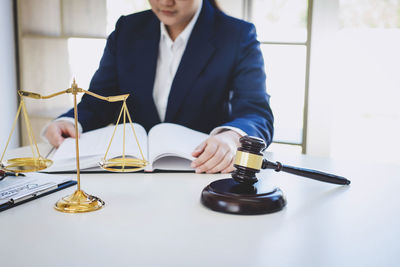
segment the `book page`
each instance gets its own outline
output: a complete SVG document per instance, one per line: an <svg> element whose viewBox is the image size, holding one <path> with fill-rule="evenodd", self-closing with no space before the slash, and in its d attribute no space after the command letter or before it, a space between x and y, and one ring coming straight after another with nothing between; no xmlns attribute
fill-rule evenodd
<svg viewBox="0 0 400 267"><path fill-rule="evenodd" d="M149 159L152 164L152 169L175 170L194 170L190 166L191 161L195 159L191 154L198 145L208 137L208 135L177 124L167 123L163 123L155 126L150 130L148 135L149 149Z"/></svg>
<svg viewBox="0 0 400 267"><path fill-rule="evenodd" d="M79 140L79 147L80 165L81 169L91 168L97 166L99 162L103 159L108 146L114 131L115 125L111 125L106 127L83 133ZM44 171L49 172L75 170L76 168L76 163L75 138L67 138L64 141L51 158L54 162L52 166ZM123 141L124 125L122 124L117 126L114 137L107 155L107 159L122 156L124 146ZM142 157L131 127L130 124L125 124L125 155L141 159ZM147 158L147 135L145 130L141 125L134 123L134 129L145 159Z"/></svg>
<svg viewBox="0 0 400 267"><path fill-rule="evenodd" d="M193 160L191 160L173 155L164 154L162 156L155 160L151 166L153 171L154 170L159 170L180 171L194 171L194 170L190 165L192 161Z"/></svg>

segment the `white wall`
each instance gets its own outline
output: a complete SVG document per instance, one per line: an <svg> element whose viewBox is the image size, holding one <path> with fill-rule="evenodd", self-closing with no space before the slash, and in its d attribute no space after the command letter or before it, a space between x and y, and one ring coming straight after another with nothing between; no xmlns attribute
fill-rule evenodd
<svg viewBox="0 0 400 267"><path fill-rule="evenodd" d="M332 107L336 104L332 102L332 96L335 91L333 80L336 79L335 74L335 67L332 62L334 54L333 39L338 28L338 19L337 14L339 5L338 0L314 0L313 5L313 15L311 45L310 68L309 86L307 128L306 153L311 155L326 156L330 156L332 111Z"/></svg>
<svg viewBox="0 0 400 267"><path fill-rule="evenodd" d="M310 71L310 80L308 105L307 154L329 157L344 160L371 162L378 162L400 164L400 111L399 107L400 91L400 78L399 74L400 64L400 29L398 25L389 27L365 26L352 26L339 23L346 6L340 4L340 0L314 0ZM369 20L389 15L381 12L370 12L376 7L368 2L360 0L361 5L359 12L369 11ZM388 3L382 1L382 6L390 7Z"/></svg>
<svg viewBox="0 0 400 267"><path fill-rule="evenodd" d="M2 153L5 147L17 109L17 96L16 92L17 88L16 79L15 43L14 36L13 7L12 0L0 0L0 31L2 34L2 38L0 44L0 93L1 97L0 110L0 121L1 125L0 130L0 153ZM18 127L13 135L13 138L9 148L15 147L19 145L19 138Z"/></svg>

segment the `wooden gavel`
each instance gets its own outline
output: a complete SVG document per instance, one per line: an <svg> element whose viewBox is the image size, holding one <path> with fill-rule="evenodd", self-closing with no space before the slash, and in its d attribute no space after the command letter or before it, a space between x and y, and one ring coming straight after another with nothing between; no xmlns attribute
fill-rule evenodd
<svg viewBox="0 0 400 267"><path fill-rule="evenodd" d="M350 181L343 177L319 171L284 165L279 162L271 162L265 159L263 153L266 147L265 143L262 139L255 137L245 136L240 139L241 146L238 149L234 164L236 170L231 174L232 178L218 180L211 183L203 189L201 196L201 201L203 205L215 211L220 212L233 214L250 215L270 213L282 210L286 205L286 199L280 189L276 187L271 188L262 182L258 182L256 175L262 169L273 169L278 172L282 171L325 182L342 185L349 185Z"/></svg>
<svg viewBox="0 0 400 267"><path fill-rule="evenodd" d="M241 147L239 147L235 159L234 166L236 169L232 174L232 178L237 182L251 185L257 182L258 180L255 174L261 171L259 169L273 169L277 172L281 171L305 177L324 182L342 185L349 185L350 181L343 177L315 170L308 169L284 165L278 161L274 163L264 158L262 153L266 147L265 143L262 139L255 137L245 136L240 139Z"/></svg>

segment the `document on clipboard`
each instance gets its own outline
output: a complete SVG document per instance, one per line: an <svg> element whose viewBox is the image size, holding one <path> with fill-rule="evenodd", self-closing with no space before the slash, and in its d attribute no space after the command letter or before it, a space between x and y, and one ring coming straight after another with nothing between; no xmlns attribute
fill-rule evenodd
<svg viewBox="0 0 400 267"><path fill-rule="evenodd" d="M26 173L25 176L9 176L0 181L0 212L26 202L52 193L76 184L77 182L65 176L54 175L38 173Z"/></svg>

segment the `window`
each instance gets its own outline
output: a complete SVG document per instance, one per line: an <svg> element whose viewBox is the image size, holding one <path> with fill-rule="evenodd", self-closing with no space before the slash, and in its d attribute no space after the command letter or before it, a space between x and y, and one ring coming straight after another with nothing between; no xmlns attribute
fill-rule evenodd
<svg viewBox="0 0 400 267"><path fill-rule="evenodd" d="M307 0L246 0L244 3L246 13L245 18L255 24L261 45L261 49L264 57L267 76L267 90L271 97L271 105L275 118L275 132L274 141L275 145L270 148L276 151L292 151L296 153L301 150L305 152L306 121L304 120L305 114L305 100L308 83L308 67L309 63L310 35L309 31L311 20L309 16L311 8Z"/></svg>

